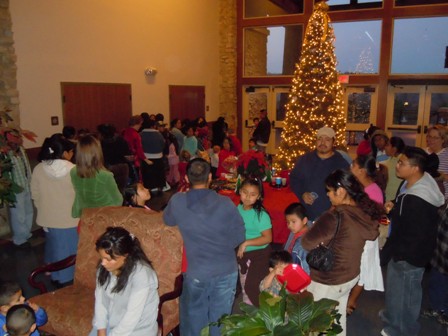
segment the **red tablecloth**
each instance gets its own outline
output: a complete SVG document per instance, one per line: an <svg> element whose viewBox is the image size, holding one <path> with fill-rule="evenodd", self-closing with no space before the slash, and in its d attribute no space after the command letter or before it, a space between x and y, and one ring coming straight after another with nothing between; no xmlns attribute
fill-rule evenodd
<svg viewBox="0 0 448 336"><path fill-rule="evenodd" d="M290 232L287 227L284 213L284 209L291 203L300 201L290 189L289 186L283 187L279 189L273 187L267 183L263 183L265 197L263 203L271 218L273 230L273 242L284 244L286 241ZM219 193L228 197L237 205L241 199L232 190L221 190Z"/></svg>

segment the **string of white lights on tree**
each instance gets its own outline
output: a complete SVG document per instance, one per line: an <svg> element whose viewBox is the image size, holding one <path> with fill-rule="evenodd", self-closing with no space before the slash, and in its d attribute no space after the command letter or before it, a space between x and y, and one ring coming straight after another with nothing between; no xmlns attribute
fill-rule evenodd
<svg viewBox="0 0 448 336"><path fill-rule="evenodd" d="M343 106L343 93L336 69L337 62L334 50L334 32L328 14L328 5L324 2L318 2L315 6L307 26L302 47L302 52L300 60L297 64L292 82L292 86L286 106L286 114L279 149L274 161L274 169L292 169L298 157L315 149L317 129L325 126L332 127L336 133L336 145L343 146L345 142L346 123Z"/></svg>

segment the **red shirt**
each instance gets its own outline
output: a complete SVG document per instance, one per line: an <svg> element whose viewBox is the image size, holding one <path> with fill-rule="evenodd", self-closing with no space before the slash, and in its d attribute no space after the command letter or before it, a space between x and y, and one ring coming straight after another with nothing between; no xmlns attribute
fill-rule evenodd
<svg viewBox="0 0 448 336"><path fill-rule="evenodd" d="M131 151L135 158L134 159L134 163L136 167L140 167L140 160L144 160L147 158L146 157L143 150L142 145L140 134L133 128L131 127L127 127L129 128L124 129L122 133L123 138L126 140Z"/></svg>

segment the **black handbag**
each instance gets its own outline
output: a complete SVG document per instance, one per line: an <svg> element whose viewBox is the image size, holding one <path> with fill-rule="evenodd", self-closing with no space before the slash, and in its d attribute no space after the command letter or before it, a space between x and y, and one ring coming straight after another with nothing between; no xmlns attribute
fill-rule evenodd
<svg viewBox="0 0 448 336"><path fill-rule="evenodd" d="M322 242L319 246L309 251L306 258L308 265L312 268L320 271L327 272L333 269L334 261L334 254L332 250L331 251L331 246L338 232L340 224L340 213L336 210L337 218L337 224L336 231L334 235L326 247Z"/></svg>

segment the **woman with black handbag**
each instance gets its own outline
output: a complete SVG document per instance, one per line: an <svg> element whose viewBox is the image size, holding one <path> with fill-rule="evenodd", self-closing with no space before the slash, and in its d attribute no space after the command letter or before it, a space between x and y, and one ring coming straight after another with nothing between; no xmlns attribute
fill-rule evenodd
<svg viewBox="0 0 448 336"><path fill-rule="evenodd" d="M327 189L327 194L332 204L332 208L324 213L317 219L312 227L302 238L302 245L309 253L307 260L311 269L311 277L312 281L307 290L313 294L315 300L326 298L337 300L339 304L340 321L343 331L340 335L346 335L346 309L348 297L351 290L358 282L361 256L366 240L374 240L379 235L378 226L379 220L384 212L382 206L370 199L364 191L364 189L351 172L343 170L336 170L326 178L325 182Z"/></svg>

